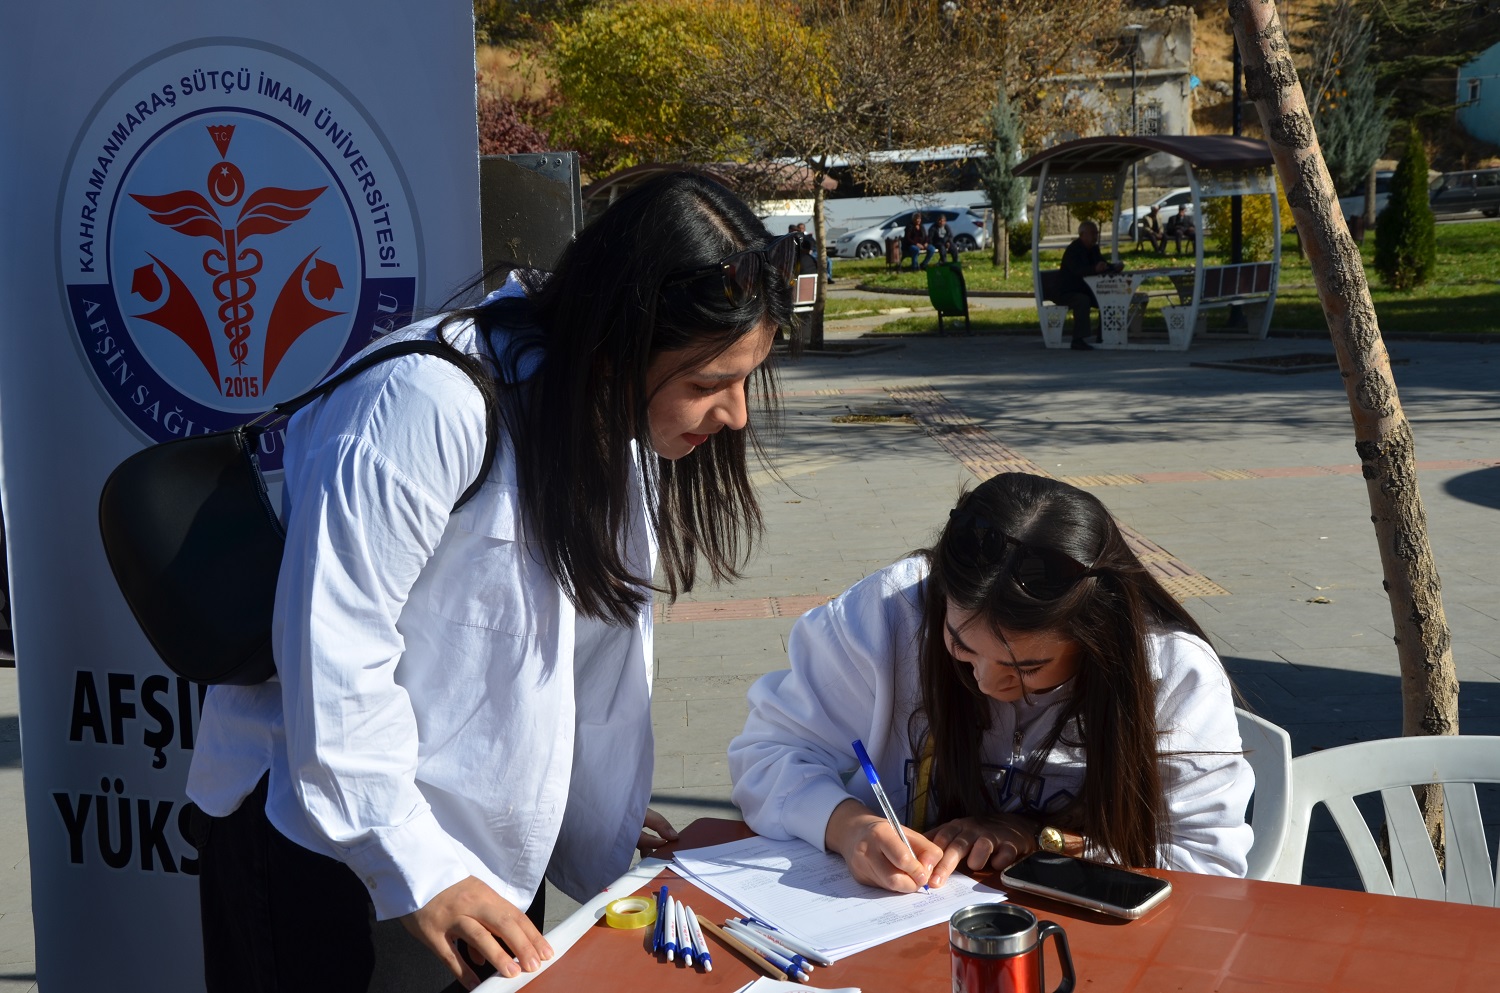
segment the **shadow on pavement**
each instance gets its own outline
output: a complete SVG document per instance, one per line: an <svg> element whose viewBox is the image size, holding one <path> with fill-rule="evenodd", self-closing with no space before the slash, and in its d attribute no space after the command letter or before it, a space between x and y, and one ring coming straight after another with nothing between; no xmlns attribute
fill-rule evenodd
<svg viewBox="0 0 1500 993"><path fill-rule="evenodd" d="M1500 467L1491 467L1470 472L1454 477L1446 482L1443 488L1447 494L1459 500L1494 509L1500 509Z"/></svg>

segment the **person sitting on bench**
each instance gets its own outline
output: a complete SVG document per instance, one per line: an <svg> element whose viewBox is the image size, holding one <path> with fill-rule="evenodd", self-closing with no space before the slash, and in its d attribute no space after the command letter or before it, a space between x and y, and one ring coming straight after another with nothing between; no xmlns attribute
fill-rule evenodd
<svg viewBox="0 0 1500 993"><path fill-rule="evenodd" d="M1163 230L1159 206L1153 204L1149 209L1148 214L1141 218L1137 225L1137 243L1143 240L1149 244L1151 248L1164 255L1167 237Z"/></svg>
<svg viewBox="0 0 1500 993"><path fill-rule="evenodd" d="M1096 299L1084 277L1124 269L1104 260L1099 245L1099 228L1093 221L1083 221L1078 228L1078 236L1065 249L1060 266L1061 276L1058 302L1072 309L1073 323L1071 348L1077 350L1091 350L1092 346L1087 342L1090 326L1090 309L1097 307Z"/></svg>
<svg viewBox="0 0 1500 993"><path fill-rule="evenodd" d="M923 215L915 211L906 227L903 237L903 253L911 258L910 270L915 271L919 268L925 269L934 252L923 223ZM923 249L927 253L918 266L918 255Z"/></svg>
<svg viewBox="0 0 1500 993"><path fill-rule="evenodd" d="M955 263L959 261L958 252L955 246L952 231L948 225L946 215L939 213L935 221L930 228L928 233L931 246L936 249L940 264L950 260Z"/></svg>
<svg viewBox="0 0 1500 993"><path fill-rule="evenodd" d="M1182 243L1185 238L1191 250L1195 245L1196 231L1193 219L1187 212L1187 206L1183 204L1178 206L1178 212L1167 221L1164 234L1161 252L1165 255L1165 243L1167 239L1175 240L1174 254L1180 254L1182 250Z"/></svg>

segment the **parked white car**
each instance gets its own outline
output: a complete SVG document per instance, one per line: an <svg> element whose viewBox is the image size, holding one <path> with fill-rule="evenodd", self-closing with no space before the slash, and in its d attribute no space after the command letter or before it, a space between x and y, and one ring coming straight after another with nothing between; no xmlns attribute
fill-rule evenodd
<svg viewBox="0 0 1500 993"><path fill-rule="evenodd" d="M886 238L901 236L916 209L895 214L877 225L846 231L836 237L830 251L835 257L864 259L884 257ZM930 226L940 214L946 217L953 234L955 248L962 253L987 247L988 239L983 216L972 210L962 210L951 208L928 208L921 210L924 225Z"/></svg>

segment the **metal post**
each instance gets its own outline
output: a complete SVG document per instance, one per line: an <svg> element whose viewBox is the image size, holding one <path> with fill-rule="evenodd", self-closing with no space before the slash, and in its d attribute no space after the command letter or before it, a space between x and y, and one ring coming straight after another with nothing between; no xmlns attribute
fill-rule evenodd
<svg viewBox="0 0 1500 993"><path fill-rule="evenodd" d="M1233 47L1232 134L1239 137L1242 133L1242 64L1237 41ZM1231 198L1231 263L1237 264L1243 262L1242 196L1236 195Z"/></svg>
<svg viewBox="0 0 1500 993"><path fill-rule="evenodd" d="M1239 137L1242 132L1242 64L1239 47L1236 39L1232 52L1233 78L1232 99L1232 134ZM1237 264L1243 263L1243 197L1237 194L1231 198L1230 263ZM1247 325L1241 306L1233 305L1228 310L1226 323L1228 327L1241 328ZM1279 248L1280 233L1278 229L1272 234ZM1202 237L1202 218L1198 219L1199 237ZM1275 195L1273 183L1273 200Z"/></svg>
<svg viewBox="0 0 1500 993"><path fill-rule="evenodd" d="M1139 136L1139 128L1137 94L1137 66L1140 32L1144 29L1144 25L1135 23L1125 25L1125 30L1130 33L1131 40L1130 53L1131 93L1131 137ZM1138 215L1138 160L1131 163L1132 219L1131 224L1134 245L1138 248L1140 235L1140 219Z"/></svg>
<svg viewBox="0 0 1500 993"><path fill-rule="evenodd" d="M1131 51L1131 86L1132 104L1131 133L1133 138L1139 135L1137 100L1137 82L1136 67L1138 44L1138 33ZM1138 161L1132 161L1131 169L1133 241L1138 248L1140 228L1138 213Z"/></svg>

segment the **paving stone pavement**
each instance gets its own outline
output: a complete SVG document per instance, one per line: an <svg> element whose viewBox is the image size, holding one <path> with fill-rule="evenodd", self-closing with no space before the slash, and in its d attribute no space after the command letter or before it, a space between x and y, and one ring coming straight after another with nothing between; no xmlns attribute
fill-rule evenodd
<svg viewBox="0 0 1500 993"><path fill-rule="evenodd" d="M770 470L756 474L768 530L742 580L730 587L698 590L662 610L656 636L654 719L657 757L653 804L680 826L700 816L735 816L724 754L745 717L745 690L760 674L785 666L786 639L797 614L913 549L929 544L962 487L1018 461L1096 492L1128 528L1201 589L1185 601L1211 634L1248 705L1290 731L1296 754L1400 731L1399 675L1364 482L1357 473L1347 401L1334 371L1281 375L1193 367L1193 361L1332 350L1326 341L1201 342L1185 353L1047 351L1032 337L979 336L970 338L904 339L898 350L844 358L812 357L779 366L786 411ZM1416 436L1419 473L1460 676L1462 730L1500 735L1500 578L1493 565L1500 542L1500 376L1500 345L1392 342L1396 380ZM0 670L0 993L31 989L29 892L14 723L14 671ZM1323 829L1313 841L1311 881L1353 886L1352 869ZM863 411L917 414L918 423L838 424L833 417ZM559 921L573 904L552 890L547 918Z"/></svg>

